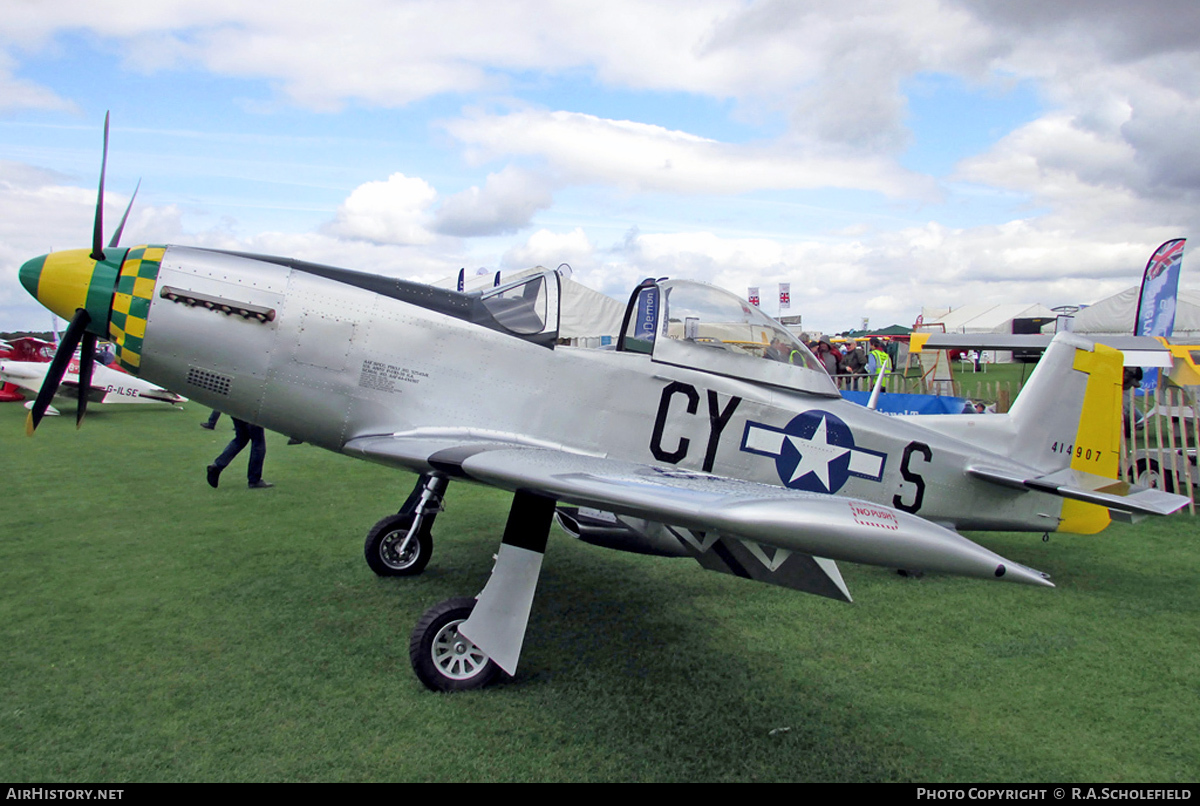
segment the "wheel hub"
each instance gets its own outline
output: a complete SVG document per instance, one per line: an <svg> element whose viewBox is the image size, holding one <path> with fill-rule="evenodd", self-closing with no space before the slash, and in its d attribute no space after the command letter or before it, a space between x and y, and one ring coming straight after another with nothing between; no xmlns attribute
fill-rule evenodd
<svg viewBox="0 0 1200 806"><path fill-rule="evenodd" d="M411 541L408 546L404 548L404 542L407 535L407 531L396 530L385 536L381 543L380 550L381 557L388 566L399 569L405 568L413 563L418 553L415 541Z"/></svg>
<svg viewBox="0 0 1200 806"><path fill-rule="evenodd" d="M465 619L446 624L437 634L430 649L430 655L435 665L444 676L459 681L469 679L483 672L490 659L468 639L459 632L459 627Z"/></svg>

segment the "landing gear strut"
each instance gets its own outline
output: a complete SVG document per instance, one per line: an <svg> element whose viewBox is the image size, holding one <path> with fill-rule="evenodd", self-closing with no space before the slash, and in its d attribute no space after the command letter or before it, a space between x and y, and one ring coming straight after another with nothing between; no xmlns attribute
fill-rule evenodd
<svg viewBox="0 0 1200 806"><path fill-rule="evenodd" d="M428 562L433 551L432 526L437 514L442 508L442 500L449 480L441 475L423 474L398 513L381 519L368 533L364 547L364 556L369 567L379 576L405 576L421 574Z"/></svg>
<svg viewBox="0 0 1200 806"><path fill-rule="evenodd" d="M490 578L477 599L457 598L446 600L428 610L418 622L410 640L410 659L417 676L426 687L436 691L457 691L482 688L503 672L511 675L516 671L555 507L555 500L536 493L517 491L514 496L503 538Z"/></svg>

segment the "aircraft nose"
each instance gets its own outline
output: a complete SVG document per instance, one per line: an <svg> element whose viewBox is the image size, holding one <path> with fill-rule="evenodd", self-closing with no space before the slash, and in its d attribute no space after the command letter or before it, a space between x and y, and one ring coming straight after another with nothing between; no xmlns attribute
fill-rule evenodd
<svg viewBox="0 0 1200 806"><path fill-rule="evenodd" d="M86 248L50 253L28 261L19 269L19 279L27 291L47 308L64 319L71 320L78 308L88 311L90 321L87 330L100 337L107 337L114 289L125 250L106 250L103 261L94 260Z"/></svg>

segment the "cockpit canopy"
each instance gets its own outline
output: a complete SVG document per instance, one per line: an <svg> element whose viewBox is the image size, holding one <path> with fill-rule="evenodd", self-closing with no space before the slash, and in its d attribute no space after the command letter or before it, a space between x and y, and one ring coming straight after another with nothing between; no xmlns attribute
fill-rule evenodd
<svg viewBox="0 0 1200 806"><path fill-rule="evenodd" d="M711 285L686 280L660 281L646 280L636 289L629 302L618 350L649 353L653 361L811 393L834 396L839 394L834 383L811 352L784 327L736 295Z"/></svg>

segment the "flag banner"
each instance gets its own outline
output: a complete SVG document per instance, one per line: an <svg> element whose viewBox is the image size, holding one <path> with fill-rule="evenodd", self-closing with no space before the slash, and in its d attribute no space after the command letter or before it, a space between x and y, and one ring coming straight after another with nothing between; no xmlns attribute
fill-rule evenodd
<svg viewBox="0 0 1200 806"><path fill-rule="evenodd" d="M748 290L748 301L757 308L760 304L759 287L750 287Z"/></svg>
<svg viewBox="0 0 1200 806"><path fill-rule="evenodd" d="M780 309L790 309L790 283L779 283L779 305Z"/></svg>
<svg viewBox="0 0 1200 806"><path fill-rule="evenodd" d="M639 294L636 314L637 319L634 325L634 338L652 342L655 338L655 325L658 315L658 289L655 285L643 289Z"/></svg>
<svg viewBox="0 0 1200 806"><path fill-rule="evenodd" d="M1184 248L1185 239L1174 239L1161 245L1150 258L1144 273L1138 305L1135 335L1168 337L1172 335L1175 317L1178 286Z"/></svg>
<svg viewBox="0 0 1200 806"><path fill-rule="evenodd" d="M1139 297L1135 322L1134 335L1171 337L1173 331L1177 302L1178 284L1186 238L1166 241L1154 252L1145 269ZM1158 384L1158 373L1155 367L1145 373L1142 383L1144 388L1155 388Z"/></svg>

